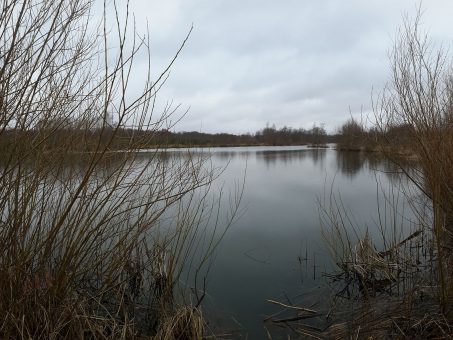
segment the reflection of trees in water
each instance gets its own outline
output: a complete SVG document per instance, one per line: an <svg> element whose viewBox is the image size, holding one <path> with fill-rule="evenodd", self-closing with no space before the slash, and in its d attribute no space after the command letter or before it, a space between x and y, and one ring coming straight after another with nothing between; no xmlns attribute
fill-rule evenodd
<svg viewBox="0 0 453 340"><path fill-rule="evenodd" d="M216 151L211 155L219 159L223 160L227 160L235 158L239 158L246 159L251 153L248 151Z"/></svg>
<svg viewBox="0 0 453 340"><path fill-rule="evenodd" d="M163 150L160 154L159 158L160 157L165 160L165 159L178 158L185 158L190 157L200 159L217 159L223 161L228 161L234 158L239 158L246 159L250 156L251 152L250 151L236 150L211 150L208 148L204 149L174 149L170 151ZM143 154L146 155L146 153Z"/></svg>
<svg viewBox="0 0 453 340"><path fill-rule="evenodd" d="M364 166L365 162L365 158L362 152L342 151L336 151L336 161L337 167L341 172L344 175L352 178L356 176Z"/></svg>
<svg viewBox="0 0 453 340"><path fill-rule="evenodd" d="M301 160L301 159L310 158L315 164L319 163L322 168L325 164L326 152L326 148L314 148L312 149L286 150L261 150L257 151L253 150L217 150L213 151L208 149L204 150L192 150L188 151L187 149L164 151L164 150L158 155L162 160L166 160L174 158L178 158L190 156L196 158L202 158L211 157L219 160L226 161L234 159L246 159L255 154L257 161L264 161L268 165L278 162L288 163ZM145 151L138 156L144 158L148 157Z"/></svg>
<svg viewBox="0 0 453 340"><path fill-rule="evenodd" d="M305 149L301 150L272 150L256 151L256 157L258 161L264 161L267 166L273 165L278 162L286 164L293 162L302 160L308 158L310 158L315 164L319 163L322 168L325 162L326 153L326 149Z"/></svg>
<svg viewBox="0 0 453 340"><path fill-rule="evenodd" d="M132 182L140 173L145 167L148 174L155 173L156 176L164 172L168 175L182 169L192 168L202 172L212 170L212 166L209 162L211 158L211 154L206 152L188 152L187 150L175 151L166 151L163 149L159 151L154 150L138 152L132 157L125 152L108 152L94 164L92 158L94 154L86 152L84 153L79 152L60 154L52 154L51 158L46 155L35 158L23 163L22 167L27 173L29 177L37 173L43 174L40 177L43 183L52 179L64 184L67 188L79 184L87 171L91 168L93 173L92 178L94 182L98 182L102 180L106 183L115 180L115 176L119 176L119 167L124 180L127 176ZM4 173L7 168L7 164L6 160L0 157L0 173ZM129 160L125 161L126 157L132 158Z"/></svg>
<svg viewBox="0 0 453 340"><path fill-rule="evenodd" d="M407 160L401 159L399 165L385 158L378 153L361 152L351 151L336 151L336 161L337 167L343 175L353 178L363 169L379 171L379 172L384 173L391 183L396 183L400 181L402 177L401 167L403 167L410 172L416 171L416 164Z"/></svg>
<svg viewBox="0 0 453 340"><path fill-rule="evenodd" d="M313 149L309 150L312 157L315 165L319 163L320 167L324 167L325 163L326 153L326 149Z"/></svg>
<svg viewBox="0 0 453 340"><path fill-rule="evenodd" d="M372 170L379 171L380 173L384 173L391 184L397 184L401 181L402 177L402 173L398 165L380 155L376 153L364 153L366 162L369 169Z"/></svg>

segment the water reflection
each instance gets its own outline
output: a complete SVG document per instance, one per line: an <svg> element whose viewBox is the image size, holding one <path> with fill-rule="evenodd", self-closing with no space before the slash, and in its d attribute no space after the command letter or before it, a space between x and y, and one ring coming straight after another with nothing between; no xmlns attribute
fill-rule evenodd
<svg viewBox="0 0 453 340"><path fill-rule="evenodd" d="M336 153L336 165L338 170L343 174L350 178L352 178L356 176L364 166L366 161L363 156L361 152L342 152L340 151Z"/></svg>
<svg viewBox="0 0 453 340"><path fill-rule="evenodd" d="M253 147L247 148L214 149L211 153L213 164L228 162L228 167L222 177L225 188L234 187L235 180L240 179L247 167L246 187L243 202L246 209L241 218L225 236L215 260L215 264L209 274L210 284L208 288L209 299L205 305L211 314L221 319L220 328L227 332L237 328L240 322L243 338L262 339L267 337L262 322L265 317L276 313L279 309L266 303L267 298L283 301L296 297L300 304L306 306L325 303L328 292L320 288L320 273L328 271L332 264L320 227L318 199L332 186L334 191L341 194L342 202L358 226L371 229L379 219L377 208L379 198L381 207L385 206L384 199L377 195L376 179L386 189L399 178L396 166L376 154L355 152L341 152L331 149L312 149L305 147ZM229 320L237 320L230 328ZM273 338L278 338L273 332Z"/></svg>
<svg viewBox="0 0 453 340"><path fill-rule="evenodd" d="M327 271L332 262L328 255L320 229L317 200L335 177L335 192L341 193L344 206L350 208L357 224L367 227L379 219L376 215L376 170L383 174L382 183L385 187L400 179L396 166L375 154L355 152L341 152L330 149L312 149L305 147L240 147L234 148L193 149L151 150L140 152L137 163L157 163L160 167L149 166L150 170L171 176L171 172L196 166L228 166L217 181L227 189L233 191L244 175L244 169L247 168L246 185L240 219L226 234L213 260L213 265L208 275L207 294L204 304L212 326L214 316L219 318L220 329L229 332L240 327L245 339L266 339L263 323L264 315L274 315L278 310L266 303L266 299L285 300L297 296L301 305L309 306L326 300L325 291L319 291L319 273ZM106 178L124 161L123 154L113 152L109 158L95 169L97 175ZM83 169L86 165L84 158L79 155L74 158L75 167ZM140 183L141 189L154 186L158 189L162 183ZM56 174L64 180L75 176L61 172ZM209 235L210 222L203 220L203 228ZM228 202L218 208L227 212L231 208ZM213 195L218 195L220 190L213 190ZM187 279L184 283L191 288ZM144 192L137 190L137 196ZM133 180L133 170L129 177Z"/></svg>
<svg viewBox="0 0 453 340"><path fill-rule="evenodd" d="M257 161L262 161L268 166L275 166L276 163L283 163L287 165L291 163L299 162L305 159L309 159L316 165L323 167L325 162L326 154L326 149L302 149L300 150L270 150L258 151L255 153Z"/></svg>
<svg viewBox="0 0 453 340"><path fill-rule="evenodd" d="M360 172L364 171L369 172L369 171L383 173L392 183L396 183L401 180L401 173L400 166L404 166L408 169L414 168L414 164L410 164L408 161L402 160L398 164L386 159L378 153L372 153L349 151L336 151L336 167L341 173L343 175L351 179L357 176Z"/></svg>
<svg viewBox="0 0 453 340"><path fill-rule="evenodd" d="M234 158L246 159L247 158L250 156L250 152L246 151L219 151L221 152L216 152L214 153L215 157L220 158L218 159L228 160Z"/></svg>

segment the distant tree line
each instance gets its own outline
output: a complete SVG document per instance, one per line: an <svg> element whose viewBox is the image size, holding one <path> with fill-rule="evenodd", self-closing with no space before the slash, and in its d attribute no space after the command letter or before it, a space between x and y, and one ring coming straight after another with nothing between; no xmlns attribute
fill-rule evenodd
<svg viewBox="0 0 453 340"><path fill-rule="evenodd" d="M323 126L313 125L311 129L289 127L285 126L279 129L274 125L263 128L254 133L239 134L223 133L207 133L194 131L186 132L175 132L165 129L157 129L153 131L136 130L128 127L118 128L106 123L95 122L87 126L64 120L47 120L38 122L34 128L20 131L6 130L0 138L0 150L14 145L14 141L18 138L17 133L21 134L22 141L27 140L31 143L38 141L51 149L68 147L71 143L71 148L83 151L92 151L99 141L104 141L109 149L114 150L132 147L138 149L160 147L187 147L194 146L207 147L268 145L272 146L293 145L302 145L323 146L329 143L336 143L338 149L376 151L381 138L385 138L397 149L406 149L409 142L409 136L413 133L411 126L407 124L396 124L389 127L384 131L380 130L375 127L368 128L354 118L350 118L333 133L328 134ZM49 137L49 130L53 131ZM67 138L68 134L74 138Z"/></svg>
<svg viewBox="0 0 453 340"><path fill-rule="evenodd" d="M314 125L311 129L284 127L279 129L272 125L259 130L253 134L249 133L243 134L216 133L212 134L193 131L191 132L173 132L166 130L162 130L154 139L154 143L175 146L211 146L266 145L303 145L307 144L318 145L324 145L330 142L334 142L333 136L328 135L323 127Z"/></svg>
<svg viewBox="0 0 453 340"><path fill-rule="evenodd" d="M33 144L38 140L50 149L60 148L69 143L75 148L82 150L91 151L99 140L109 144L109 148L115 150L126 147L143 148L151 148L159 146L181 147L198 146L206 147L213 146L236 146L259 145L303 145L310 144L319 146L331 142L335 142L334 136L328 135L323 127L314 125L311 129L284 127L278 130L274 125L266 127L254 133L239 134L223 133L206 133L194 131L186 132L174 132L164 129L149 131L138 130L127 127L122 128L96 122L89 126L65 119L59 120L49 119L40 121L32 128L18 132L14 130L7 131L1 136L0 145L4 147L12 143L18 138L17 133L21 133L21 137ZM68 135L75 136L68 140ZM51 130L51 137L48 136Z"/></svg>

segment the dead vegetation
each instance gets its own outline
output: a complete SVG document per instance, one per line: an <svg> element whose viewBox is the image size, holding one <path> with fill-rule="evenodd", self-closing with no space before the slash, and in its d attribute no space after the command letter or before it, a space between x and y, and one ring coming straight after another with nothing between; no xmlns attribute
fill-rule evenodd
<svg viewBox="0 0 453 340"><path fill-rule="evenodd" d="M356 225L340 198L331 193L327 200L321 203L321 222L326 240L337 268L336 272L328 274L328 280L332 284L334 296L331 309L316 311L312 317L323 321L323 327L307 321L310 315L300 315L282 320L296 335L324 339L393 338L452 338L453 320L452 312L453 294L452 256L453 176L452 74L449 56L444 48L436 48L432 41L420 31L420 11L414 20L405 19L403 27L398 33L391 55L392 79L374 103L376 145L381 153L398 166L398 181L393 181L395 186L386 198L386 207L378 207L380 218L377 224L377 232L370 233L368 228ZM402 218L404 213L396 202L402 193L410 204L412 216L410 223ZM417 161L415 166L407 167L393 148L400 146ZM286 306L291 310L297 306Z"/></svg>
<svg viewBox="0 0 453 340"><path fill-rule="evenodd" d="M154 112L155 99L180 51L176 52L162 72L152 77L148 36L139 34L127 3L122 4L79 0L40 1L28 0L5 0L0 5L0 319L0 338L38 339L85 338L92 339L175 338L198 339L203 333L203 323L198 307L203 297L202 271L224 230L219 226L218 203L209 197L210 186L217 173L205 159L188 154L184 157L174 157L157 149L144 154L138 152L143 138L151 139L162 127L169 128L181 118L174 107L168 107L161 113ZM185 274L183 283L194 287L195 297L180 287L184 268L191 268L196 275ZM217 228L207 230L209 221L215 221ZM116 152L110 150L120 141L121 150ZM238 202L231 199L233 216ZM138 70L137 58L147 66Z"/></svg>

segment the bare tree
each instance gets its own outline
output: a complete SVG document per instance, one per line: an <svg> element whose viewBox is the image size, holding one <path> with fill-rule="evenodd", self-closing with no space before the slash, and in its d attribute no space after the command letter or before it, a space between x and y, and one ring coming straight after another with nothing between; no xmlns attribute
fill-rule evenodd
<svg viewBox="0 0 453 340"><path fill-rule="evenodd" d="M339 147L342 149L355 150L353 149L360 150L363 146L365 138L365 130L363 126L353 118L351 118L341 126L339 132L340 136L340 140Z"/></svg>
<svg viewBox="0 0 453 340"><path fill-rule="evenodd" d="M120 16L117 2L103 4L103 15L99 25L93 28L94 0L3 0L0 7L0 251L0 336L7 338L101 337L128 338L149 334L170 338L172 330L196 339L201 335L200 319L195 309L182 308L177 316L173 296L174 287L185 264L197 251L199 233L207 232L206 219L213 216L207 193L216 173L206 165L206 159L191 156L177 157L154 150L144 154L137 151L162 127L171 128L170 117L175 116L175 108L168 107L160 114L154 112L155 98L186 41L187 37L161 74L153 78L150 69L149 42L147 36L137 34L127 1ZM132 94L130 84L137 57L148 59L148 66L141 92ZM208 255L216 243L214 233L205 249Z"/></svg>

